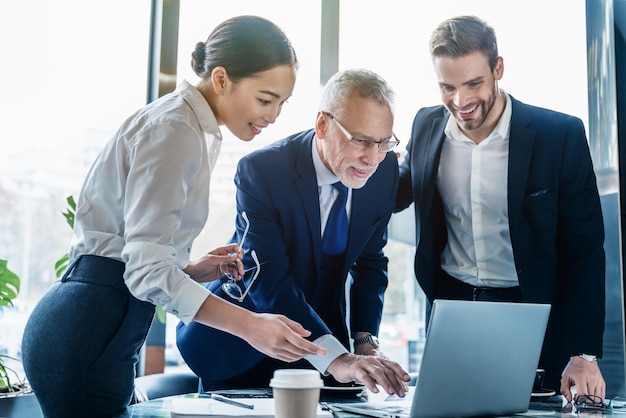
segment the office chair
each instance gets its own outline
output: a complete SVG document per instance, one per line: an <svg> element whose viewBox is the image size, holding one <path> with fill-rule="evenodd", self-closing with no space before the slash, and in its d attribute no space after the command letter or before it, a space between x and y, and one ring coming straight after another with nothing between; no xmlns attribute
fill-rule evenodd
<svg viewBox="0 0 626 418"><path fill-rule="evenodd" d="M159 373L137 377L135 380L135 395L137 403L147 401L153 399L182 394L198 392L199 384L199 377L191 373Z"/></svg>

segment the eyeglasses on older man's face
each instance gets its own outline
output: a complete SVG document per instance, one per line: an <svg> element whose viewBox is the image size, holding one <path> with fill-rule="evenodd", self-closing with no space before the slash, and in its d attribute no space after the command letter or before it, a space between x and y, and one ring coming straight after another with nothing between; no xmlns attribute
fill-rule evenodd
<svg viewBox="0 0 626 418"><path fill-rule="evenodd" d="M385 140L381 141L377 141L369 139L365 139L356 137L349 132L331 113L327 112L322 112L327 116L333 121L334 121L339 129L350 142L356 146L364 150L368 149L373 146L377 144L378 151L382 153L390 151L400 143L394 133L392 133L393 139Z"/></svg>

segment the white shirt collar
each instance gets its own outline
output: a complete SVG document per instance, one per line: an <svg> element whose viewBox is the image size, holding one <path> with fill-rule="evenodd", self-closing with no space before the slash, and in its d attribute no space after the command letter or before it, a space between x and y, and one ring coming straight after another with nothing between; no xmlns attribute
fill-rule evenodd
<svg viewBox="0 0 626 418"><path fill-rule="evenodd" d="M222 135L216 118L211 108L206 99L198 89L185 80L182 80L178 86L177 91L193 110L203 131L207 134L212 135L217 139L222 140Z"/></svg>
<svg viewBox="0 0 626 418"><path fill-rule="evenodd" d="M318 188L327 185L331 185L339 181L339 178L325 166L320 157L319 152L316 145L317 138L314 134L312 142L312 158L317 180Z"/></svg>

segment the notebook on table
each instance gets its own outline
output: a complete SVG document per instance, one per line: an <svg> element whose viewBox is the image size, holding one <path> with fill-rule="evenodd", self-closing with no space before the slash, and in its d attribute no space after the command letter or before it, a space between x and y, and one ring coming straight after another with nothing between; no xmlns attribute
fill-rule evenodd
<svg viewBox="0 0 626 418"><path fill-rule="evenodd" d="M458 417L507 415L527 411L550 312L550 304L437 300L433 304L420 368L415 389L402 400L374 402L332 403L331 408L373 417L389 418Z"/></svg>
<svg viewBox="0 0 626 418"><path fill-rule="evenodd" d="M206 396L191 395L189 396L180 396L172 398L171 403L171 411L170 413L172 418L204 418L217 417L224 418L228 417L251 418L275 418L274 398L233 398L237 402L251 406L251 408L242 407L216 400ZM332 418L332 413L324 410L318 405L316 416L318 418Z"/></svg>

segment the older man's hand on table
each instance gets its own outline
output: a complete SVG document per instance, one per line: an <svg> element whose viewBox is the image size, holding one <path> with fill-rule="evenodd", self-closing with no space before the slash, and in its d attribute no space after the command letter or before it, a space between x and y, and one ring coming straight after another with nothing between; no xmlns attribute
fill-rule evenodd
<svg viewBox="0 0 626 418"><path fill-rule="evenodd" d="M377 386L381 386L388 394L403 397L408 390L407 382L410 380L409 374L397 363L382 356L362 355L346 353L340 356L329 365L327 371L338 381L344 383L352 381L362 382L371 392L376 393L380 392Z"/></svg>

